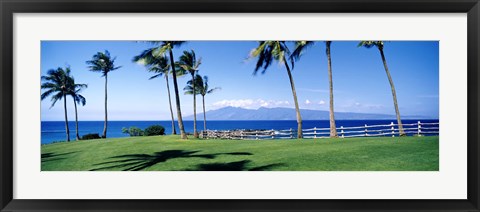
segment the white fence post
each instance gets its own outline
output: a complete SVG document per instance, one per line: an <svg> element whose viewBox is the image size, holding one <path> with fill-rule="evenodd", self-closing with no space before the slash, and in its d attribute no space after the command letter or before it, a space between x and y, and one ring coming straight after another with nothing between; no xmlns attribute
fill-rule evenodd
<svg viewBox="0 0 480 212"><path fill-rule="evenodd" d="M418 123L418 128L417 135L420 136L421 132L421 123L419 120L418 122L417 125Z"/></svg>
<svg viewBox="0 0 480 212"><path fill-rule="evenodd" d="M341 137L344 138L344 133L343 126L340 127L341 131Z"/></svg>
<svg viewBox="0 0 480 212"><path fill-rule="evenodd" d="M273 129L269 130L262 130L248 131L240 129L238 130L225 130L221 131L217 130L210 130L200 131L204 139L237 139L248 140L281 139L288 139L288 135L293 140L295 133L291 127L290 129L277 130ZM347 127L341 126L337 129L340 138L358 137L363 135L359 132L362 132L360 128L364 127L363 136L367 137L370 136L388 136L389 126L392 137L396 137L395 134L397 134L398 128L395 128L396 123L392 122L389 124L374 124L370 126L367 124L360 126ZM434 125L439 126L439 123L433 123L429 122L423 123L421 121L417 121L417 136L427 136L430 134L438 134L439 127L430 127L427 125ZM307 136L309 138L319 139L324 138L327 138L321 135L327 133L322 131L330 128L320 128L314 127L303 131L310 131L309 135L313 132L313 136ZM415 136L415 131L408 131L414 136ZM415 126L415 123L405 124L411 126ZM422 125L426 125L426 128L422 129ZM372 128L370 134L368 127ZM413 130L416 128L407 128ZM431 131L436 130L438 131Z"/></svg>
<svg viewBox="0 0 480 212"><path fill-rule="evenodd" d="M204 139L236 139L249 140L280 139L288 139L288 135L292 139L294 139L294 133L293 128L290 129L278 130L273 129L269 130L257 130L253 131L239 130L225 130L221 131L215 130L210 130L200 131ZM363 133L365 137L370 136L388 136L389 126L392 137L396 137L395 134L397 134L398 128L395 128L396 123L392 122L386 125L385 124L373 125L364 124L363 126L359 126L347 127L341 126L336 130L340 133L339 137L341 138L362 136L361 132L361 128L364 127ZM434 134L438 134L439 127L430 127L427 125L439 125L439 123L433 123L429 122L423 123L421 121L417 121L417 136L428 136L429 133ZM326 138L322 136L324 130L329 128L319 128L315 127L312 129L306 129L307 132L310 131L309 135L313 132L313 136L307 136L309 138L319 139ZM415 126L415 123L405 124L411 126ZM414 136L416 131L409 131ZM422 129L422 125L426 125L426 128ZM370 134L368 127L372 128ZM407 128L413 130L416 128ZM354 134L349 136L348 133ZM431 131L436 130L438 131ZM375 133L380 132L382 133Z"/></svg>
<svg viewBox="0 0 480 212"><path fill-rule="evenodd" d="M367 123L366 125L365 123L365 135L367 138L368 134Z"/></svg>
<svg viewBox="0 0 480 212"><path fill-rule="evenodd" d="M392 121L390 125L391 125L392 135L392 137L396 137L395 136L394 132L395 133L394 129L394 125Z"/></svg>

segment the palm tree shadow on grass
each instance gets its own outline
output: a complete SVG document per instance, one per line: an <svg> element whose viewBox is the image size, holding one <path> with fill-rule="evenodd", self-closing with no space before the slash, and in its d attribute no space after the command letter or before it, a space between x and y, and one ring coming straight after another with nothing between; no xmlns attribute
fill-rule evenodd
<svg viewBox="0 0 480 212"><path fill-rule="evenodd" d="M272 164L261 166L254 167L250 168L247 167L248 165L251 161L249 160L241 160L243 161L239 161L227 163L219 163L201 164L196 167L196 169L192 170L186 170L189 171L266 171L270 170L276 167L283 166L286 164L280 163Z"/></svg>
<svg viewBox="0 0 480 212"><path fill-rule="evenodd" d="M152 154L132 154L109 157L115 160L111 161L95 164L95 166L104 166L97 168L92 169L89 171L95 171L108 170L118 168L123 168L122 171L139 171L148 168L157 164L165 162L171 159L182 158L196 158L213 159L219 155L252 155L251 153L245 152L222 153L208 154L196 154L200 151L171 150L167 150L160 152L156 152Z"/></svg>
<svg viewBox="0 0 480 212"><path fill-rule="evenodd" d="M76 153L77 152L67 152L65 153L42 153L41 156L41 162L48 162L53 161L66 159L66 157L62 157L60 156L64 156Z"/></svg>

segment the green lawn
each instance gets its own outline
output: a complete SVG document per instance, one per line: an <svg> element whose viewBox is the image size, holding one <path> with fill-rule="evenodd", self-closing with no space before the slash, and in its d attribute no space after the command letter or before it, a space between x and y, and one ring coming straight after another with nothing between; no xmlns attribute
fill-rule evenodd
<svg viewBox="0 0 480 212"><path fill-rule="evenodd" d="M423 171L434 171L439 170L439 137L397 137L328 139L282 140L258 141L234 140L180 140L178 136L153 136L145 137L116 138L41 145L42 171L86 171L90 170L107 171L134 170L155 171L159 170L172 171L198 170L237 171L258 171L262 170L297 171L385 171L389 170L408 171L416 170Z"/></svg>

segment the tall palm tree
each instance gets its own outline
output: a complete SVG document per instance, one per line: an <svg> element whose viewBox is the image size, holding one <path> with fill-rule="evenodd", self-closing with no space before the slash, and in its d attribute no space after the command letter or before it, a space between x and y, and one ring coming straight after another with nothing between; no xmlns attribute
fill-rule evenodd
<svg viewBox="0 0 480 212"><path fill-rule="evenodd" d="M79 93L83 90L83 89L89 87L85 84L76 84L75 81L74 77L70 75L70 69L68 66L68 71L66 72L68 76L70 81L67 93L71 96L74 102L75 116L76 141L80 140L78 126L78 116L77 103L82 105L83 107L86 103L86 100L84 96Z"/></svg>
<svg viewBox="0 0 480 212"><path fill-rule="evenodd" d="M149 42L155 45L158 45L152 52L154 56L158 56L162 55L169 54L170 63L170 67L172 71L174 87L174 89L176 100L177 118L180 131L182 140L183 139L187 139L187 137L184 129L183 120L181 112L181 106L179 93L178 88L176 67L174 59L173 50L176 47L178 47L185 43L184 41L151 41Z"/></svg>
<svg viewBox="0 0 480 212"><path fill-rule="evenodd" d="M192 49L191 51L184 51L180 58L179 63L179 67L186 72L190 73L192 78L191 81L194 81L196 73L198 73L199 69L199 67L201 64L201 58L197 59L195 53ZM196 111L196 95L193 95L193 102L194 122L194 137L197 138L199 137L197 130ZM192 88L192 93L196 93L196 88L195 84L197 83L193 83L191 84Z"/></svg>
<svg viewBox="0 0 480 212"><path fill-rule="evenodd" d="M254 72L255 75L259 69L263 68L262 73L265 73L267 69L271 64L274 59L285 66L289 79L291 87L293 97L295 105L297 122L297 137L302 139L302 120L299 107L293 78L290 67L286 59L286 58L290 56L290 52L285 42L286 41L259 41L258 47L254 49L250 52L250 58L258 58ZM290 60L293 69L294 61Z"/></svg>
<svg viewBox="0 0 480 212"><path fill-rule="evenodd" d="M82 89L89 87L85 84L75 84L75 80L74 80L73 76L71 77L72 83L71 81L70 87L68 91L68 95L69 95L73 98L75 111L76 135L76 139L77 141L80 140L79 132L78 127L78 120L77 103L82 105L83 107L86 103L86 98L79 93L83 90Z"/></svg>
<svg viewBox="0 0 480 212"><path fill-rule="evenodd" d="M153 51L157 48L151 48L144 51L139 55L134 57L133 61L141 64L146 66L147 70L156 74L149 78L150 80L156 78L160 77L164 75L166 82L167 90L171 119L172 131L172 135L176 135L176 129L174 120L174 116L172 107L170 91L169 80L168 81L169 75L170 70L169 59L164 55L153 56Z"/></svg>
<svg viewBox="0 0 480 212"><path fill-rule="evenodd" d="M71 88L72 80L70 76L70 68L64 68L66 69L60 68L55 69L51 69L48 71L46 76L41 77L42 81L45 81L41 85L41 89L46 89L41 95L41 101L48 97L52 96L51 98L52 104L50 108L52 108L58 100L62 100L63 98L64 104L65 128L66 130L66 141L70 141L70 135L68 122L67 109L66 96L69 95L69 88Z"/></svg>
<svg viewBox="0 0 480 212"><path fill-rule="evenodd" d="M400 136L404 136L405 134L401 120L400 113L397 100L395 86L389 71L385 57L383 49L384 49L384 42L382 41L361 41L358 45L358 47L364 47L368 48L377 47L380 53L387 76L388 79L390 84L393 100L398 124L399 132Z"/></svg>
<svg viewBox="0 0 480 212"><path fill-rule="evenodd" d="M105 77L105 116L104 127L102 137L105 138L107 137L107 125L108 121L107 108L107 95L108 73L110 72L118 69L122 67L120 66L115 66L114 62L116 58L112 58L110 55L109 51L105 50L105 52L98 52L91 58L93 59L85 62L89 65L88 67L90 71L102 73L102 77Z"/></svg>
<svg viewBox="0 0 480 212"><path fill-rule="evenodd" d="M332 74L331 59L330 49L331 43L333 41L325 41L326 47L327 62L328 66L329 84L329 100L330 98L329 105L329 109L330 131L330 137L334 138L338 136L336 128L336 126L334 114L334 107L333 86ZM311 46L316 42L312 41L297 41L295 50L292 53L291 57L296 60L299 60L301 55L302 55L307 47Z"/></svg>
<svg viewBox="0 0 480 212"><path fill-rule="evenodd" d="M211 89L209 87L208 81L208 77L204 75L203 80L201 76L197 74L195 77L195 84L196 88L194 90L193 85L194 84L192 80L187 81L187 85L184 89L186 94L194 95L193 94L195 90L196 95L200 94L201 96L202 94L203 111L204 123L204 131L206 131L207 130L206 123L205 100L205 96L208 94L212 93L217 90L221 89L220 87L216 87Z"/></svg>

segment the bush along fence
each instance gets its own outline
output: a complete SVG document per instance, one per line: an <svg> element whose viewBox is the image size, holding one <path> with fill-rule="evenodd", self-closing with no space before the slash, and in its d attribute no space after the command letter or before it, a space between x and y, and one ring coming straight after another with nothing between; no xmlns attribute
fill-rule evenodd
<svg viewBox="0 0 480 212"><path fill-rule="evenodd" d="M203 138L212 139L227 139L250 140L281 139L293 139L297 137L297 133L295 129L275 130L270 130L212 130L202 131ZM393 137L401 135L397 126L399 125L392 122L390 124L382 125L369 125L349 127L342 127L344 126L337 127L337 133L339 138L360 137L370 137L389 136ZM439 123L423 123L419 121L417 123L407 124L402 124L405 134L409 136L422 136L439 135ZM317 128L316 127L309 129L303 129L303 138L311 139L330 138L330 128Z"/></svg>

